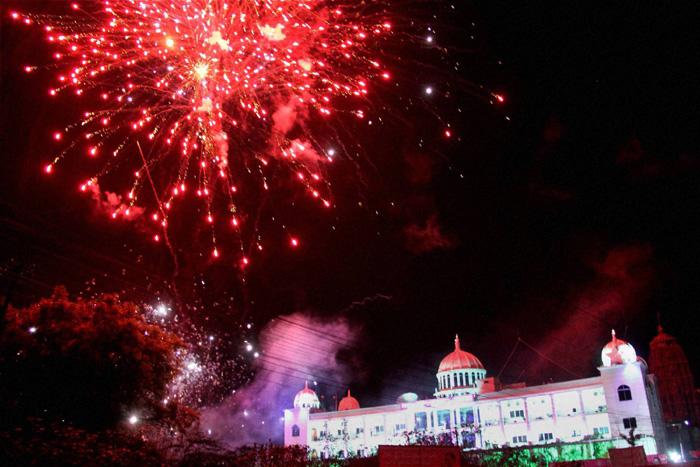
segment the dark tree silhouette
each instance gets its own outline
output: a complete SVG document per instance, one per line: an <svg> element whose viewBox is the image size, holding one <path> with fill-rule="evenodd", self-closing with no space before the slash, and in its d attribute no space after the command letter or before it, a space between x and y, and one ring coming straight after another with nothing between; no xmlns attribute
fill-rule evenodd
<svg viewBox="0 0 700 467"><path fill-rule="evenodd" d="M108 428L123 420L130 411L139 411L144 414L162 414L161 403L168 383L177 370L176 350L184 344L178 337L146 322L135 304L120 301L116 295L106 295L90 300L70 300L64 287L57 287L52 296L24 309L8 308L0 343L0 407L2 423L12 426L32 417L63 422L91 429Z"/></svg>
<svg viewBox="0 0 700 467"><path fill-rule="evenodd" d="M632 447L634 447L639 440L641 439L641 435L639 434L635 434L635 428L630 429L628 436L623 433L620 433L620 436Z"/></svg>

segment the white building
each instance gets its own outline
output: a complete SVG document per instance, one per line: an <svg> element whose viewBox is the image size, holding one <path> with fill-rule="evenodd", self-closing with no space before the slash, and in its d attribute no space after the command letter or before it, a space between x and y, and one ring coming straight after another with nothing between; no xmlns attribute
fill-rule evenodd
<svg viewBox="0 0 700 467"><path fill-rule="evenodd" d="M400 397L396 404L364 408L349 394L341 400L338 411L322 413L316 393L306 385L295 397L293 409L284 410L284 444L308 446L312 456L331 457L373 454L380 444L399 445L412 443L427 437L457 444L466 449L486 449L505 446L533 445L557 442L576 442L599 439L609 439L622 448L628 444L620 435L628 435L632 427L641 437L638 443L644 445L647 455L663 450L664 436L660 405L654 376L647 373L647 365L635 352L631 345L615 336L614 330L611 341L603 348L601 355L603 365L598 368L601 376L536 386L515 385L501 388L493 377L487 378L485 369L478 358L460 348L459 338L455 338L455 349L441 361L437 374L438 386L433 399L418 400L410 395Z"/></svg>

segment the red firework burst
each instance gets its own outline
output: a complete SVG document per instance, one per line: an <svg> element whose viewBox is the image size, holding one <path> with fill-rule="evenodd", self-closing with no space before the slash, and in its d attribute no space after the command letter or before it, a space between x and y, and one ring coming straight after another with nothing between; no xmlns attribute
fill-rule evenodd
<svg viewBox="0 0 700 467"><path fill-rule="evenodd" d="M202 222L211 226L213 258L224 254L215 246L219 215L237 230L248 216L241 206L241 186L268 190L268 164L283 168L316 201L326 208L331 206L329 185L325 180L323 166L333 160L335 150L323 148L308 121L333 115L338 97L362 102L373 79L387 79L390 75L373 56L377 41L391 32L390 24L367 12L367 5L342 5L332 0L105 0L84 5L75 3L65 15L54 16L12 12L15 20L44 27L48 41L55 46L54 57L58 63L56 84L47 91L51 97L68 91L87 98L82 120L50 135L64 149L42 169L50 175L62 158L79 150L92 159L104 159L101 169L80 185L82 191L99 195L100 179L118 166L133 175L126 186L116 187L120 202L109 203L113 219L145 212L167 239L168 218L177 202L190 195L201 198ZM243 243L238 235L241 251L237 263L249 264ZM350 107L348 111L363 119L362 109ZM293 236L290 244L295 248L300 242ZM157 242L162 236L150 234Z"/></svg>

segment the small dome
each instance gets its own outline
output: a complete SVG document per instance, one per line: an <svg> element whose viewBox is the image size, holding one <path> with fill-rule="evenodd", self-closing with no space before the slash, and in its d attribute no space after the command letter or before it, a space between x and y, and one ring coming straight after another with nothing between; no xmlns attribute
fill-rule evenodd
<svg viewBox="0 0 700 467"><path fill-rule="evenodd" d="M304 388L297 393L294 399L294 408L299 408L316 409L320 408L320 402L315 391L314 391L308 387L308 382L305 382Z"/></svg>
<svg viewBox="0 0 700 467"><path fill-rule="evenodd" d="M411 392L407 392L398 397L397 400L398 403L409 403L417 401L420 397L415 393Z"/></svg>
<svg viewBox="0 0 700 467"><path fill-rule="evenodd" d="M604 367L608 367L637 361L637 355L632 345L621 339L616 338L616 334L613 328L612 333L612 340L602 349L601 358Z"/></svg>
<svg viewBox="0 0 700 467"><path fill-rule="evenodd" d="M446 356L441 362L438 369L438 373L448 371L464 369L484 369L483 365L476 356L468 352L461 350L460 345L459 338L456 334L455 341L455 350Z"/></svg>
<svg viewBox="0 0 700 467"><path fill-rule="evenodd" d="M347 395L341 399L338 407L338 411L353 410L361 408L357 399L351 396L350 390L348 389Z"/></svg>

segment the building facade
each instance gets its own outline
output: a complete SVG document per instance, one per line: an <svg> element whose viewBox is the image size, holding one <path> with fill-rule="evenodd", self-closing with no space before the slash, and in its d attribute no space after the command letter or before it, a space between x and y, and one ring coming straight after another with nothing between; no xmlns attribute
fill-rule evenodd
<svg viewBox="0 0 700 467"><path fill-rule="evenodd" d="M664 430L655 377L647 373L647 365L635 352L631 345L615 336L613 331L612 339L602 350L600 376L529 387L523 385L500 387L494 377L487 378L485 369L477 357L461 349L459 339L455 338L455 349L441 361L437 374L438 385L433 399L419 400L414 396L402 396L395 404L364 408L350 394L340 402L338 411L319 412L316 394L307 386L298 393L293 408L284 411L284 444L307 446L312 456L325 458L373 454L381 444L397 445L427 442L451 443L466 449L477 449L605 439L612 440L621 447L628 444L623 438L633 429L648 454L655 454L664 449ZM308 402L312 392L316 402L315 408ZM307 401L303 406L297 400Z"/></svg>

